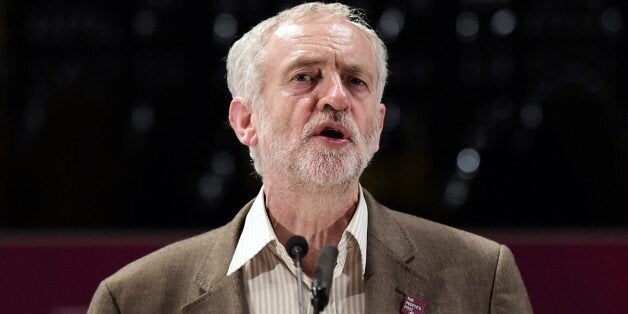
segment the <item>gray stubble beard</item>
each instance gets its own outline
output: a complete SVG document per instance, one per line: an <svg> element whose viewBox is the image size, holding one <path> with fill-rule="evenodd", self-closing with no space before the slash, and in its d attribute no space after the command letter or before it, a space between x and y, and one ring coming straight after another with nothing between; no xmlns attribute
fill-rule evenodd
<svg viewBox="0 0 628 314"><path fill-rule="evenodd" d="M323 113L309 121L298 136L279 125L271 125L267 122L261 123L258 128L260 145L250 153L255 158L256 169L262 178L271 171L273 177L285 178L290 184L306 187L317 187L321 188L349 186L358 182L363 171L367 167L375 152L377 145L378 123L376 115L369 127L366 136L362 136L354 121L349 118L346 111L323 111ZM330 120L344 125L351 133L352 139L348 146L340 149L330 148L318 143L313 142L312 130L322 123ZM268 113L261 113L259 121L264 121ZM289 138L289 143L279 140L282 138ZM260 173L263 168L266 173Z"/></svg>

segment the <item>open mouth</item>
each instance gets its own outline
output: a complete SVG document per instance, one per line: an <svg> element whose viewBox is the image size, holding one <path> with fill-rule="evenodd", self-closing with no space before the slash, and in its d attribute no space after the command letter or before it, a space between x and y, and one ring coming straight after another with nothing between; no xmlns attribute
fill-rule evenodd
<svg viewBox="0 0 628 314"><path fill-rule="evenodd" d="M332 128L326 128L320 132L320 135L323 136L333 139L343 139L345 138L344 134L340 131L336 129Z"/></svg>
<svg viewBox="0 0 628 314"><path fill-rule="evenodd" d="M323 137L333 141L338 141L351 140L350 134L342 125L338 124L323 124L318 127L313 134L317 136Z"/></svg>

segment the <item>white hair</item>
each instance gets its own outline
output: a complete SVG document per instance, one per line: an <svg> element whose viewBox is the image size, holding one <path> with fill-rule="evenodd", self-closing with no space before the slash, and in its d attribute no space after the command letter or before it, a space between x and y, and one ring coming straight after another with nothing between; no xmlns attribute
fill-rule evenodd
<svg viewBox="0 0 628 314"><path fill-rule="evenodd" d="M381 100L388 73L387 68L387 49L382 41L368 24L360 11L339 3L329 3L313 2L299 5L281 12L274 16L259 23L232 45L227 56L227 79L228 87L233 97L241 97L254 107L258 107L262 88L264 83L262 65L267 55L267 44L272 33L280 23L291 22L297 23L307 18L321 13L326 14L325 19L334 18L344 19L356 26L370 41L377 64L377 84L375 88L378 104Z"/></svg>

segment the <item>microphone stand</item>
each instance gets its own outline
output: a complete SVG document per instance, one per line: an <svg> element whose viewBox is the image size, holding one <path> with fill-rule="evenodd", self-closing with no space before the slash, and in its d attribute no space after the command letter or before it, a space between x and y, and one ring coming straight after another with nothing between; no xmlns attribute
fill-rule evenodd
<svg viewBox="0 0 628 314"><path fill-rule="evenodd" d="M306 240L301 236L295 235L288 239L286 246L289 255L296 260L296 266L298 285L297 290L298 298L299 314L306 314L303 298L303 277L302 262L302 258L308 253L309 247Z"/></svg>
<svg viewBox="0 0 628 314"><path fill-rule="evenodd" d="M297 271L298 287L298 303L300 314L306 314L305 309L303 301L303 273L301 263L301 252L300 247L296 247L294 251L298 250L299 251L296 255L296 267Z"/></svg>
<svg viewBox="0 0 628 314"><path fill-rule="evenodd" d="M324 295L326 294L325 288L320 287L318 284L314 284L312 288L312 300L311 302L314 310L313 314L319 314L325 306L321 304L327 302L323 302Z"/></svg>

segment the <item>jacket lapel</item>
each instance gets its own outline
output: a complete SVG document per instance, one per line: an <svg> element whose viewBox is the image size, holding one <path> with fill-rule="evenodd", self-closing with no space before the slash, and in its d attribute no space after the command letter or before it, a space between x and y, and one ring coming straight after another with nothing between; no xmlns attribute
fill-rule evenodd
<svg viewBox="0 0 628 314"><path fill-rule="evenodd" d="M364 191L365 198L369 212L368 223L368 237L367 260L365 274L366 312L371 313L399 312L406 296L410 295L426 301L429 308L429 280L418 268L414 254L429 253L416 248L403 230L385 207L376 202L368 192ZM198 288L199 293L192 301L181 308L182 313L207 313L220 311L222 313L247 313L248 311L241 270L229 276L225 276L239 238L245 217L252 204L251 200L229 224L217 230L216 242L212 243L199 264L194 281Z"/></svg>
<svg viewBox="0 0 628 314"><path fill-rule="evenodd" d="M182 313L208 313L212 312L231 313L248 313L247 304L241 270L236 272L229 276L225 276L230 263L242 229L244 220L251 206L253 201L251 201L240 211L232 221L223 227L216 230L217 234L213 243L208 244L209 247L201 261L198 265L196 274L194 280L194 284L198 287L199 295L191 302L181 308Z"/></svg>
<svg viewBox="0 0 628 314"><path fill-rule="evenodd" d="M247 305L241 273L237 272L229 276L225 277L214 285L210 290L203 293L194 301L182 307L181 312L186 313L212 313L216 312L225 313L248 313Z"/></svg>
<svg viewBox="0 0 628 314"><path fill-rule="evenodd" d="M411 263L420 252L415 248L402 228L389 213L387 209L375 201L371 195L365 191L365 197L369 211L367 261L365 274L366 312L371 313L387 313L400 311L405 298L409 295L422 299L429 304L428 287L429 279L421 273L415 263Z"/></svg>

